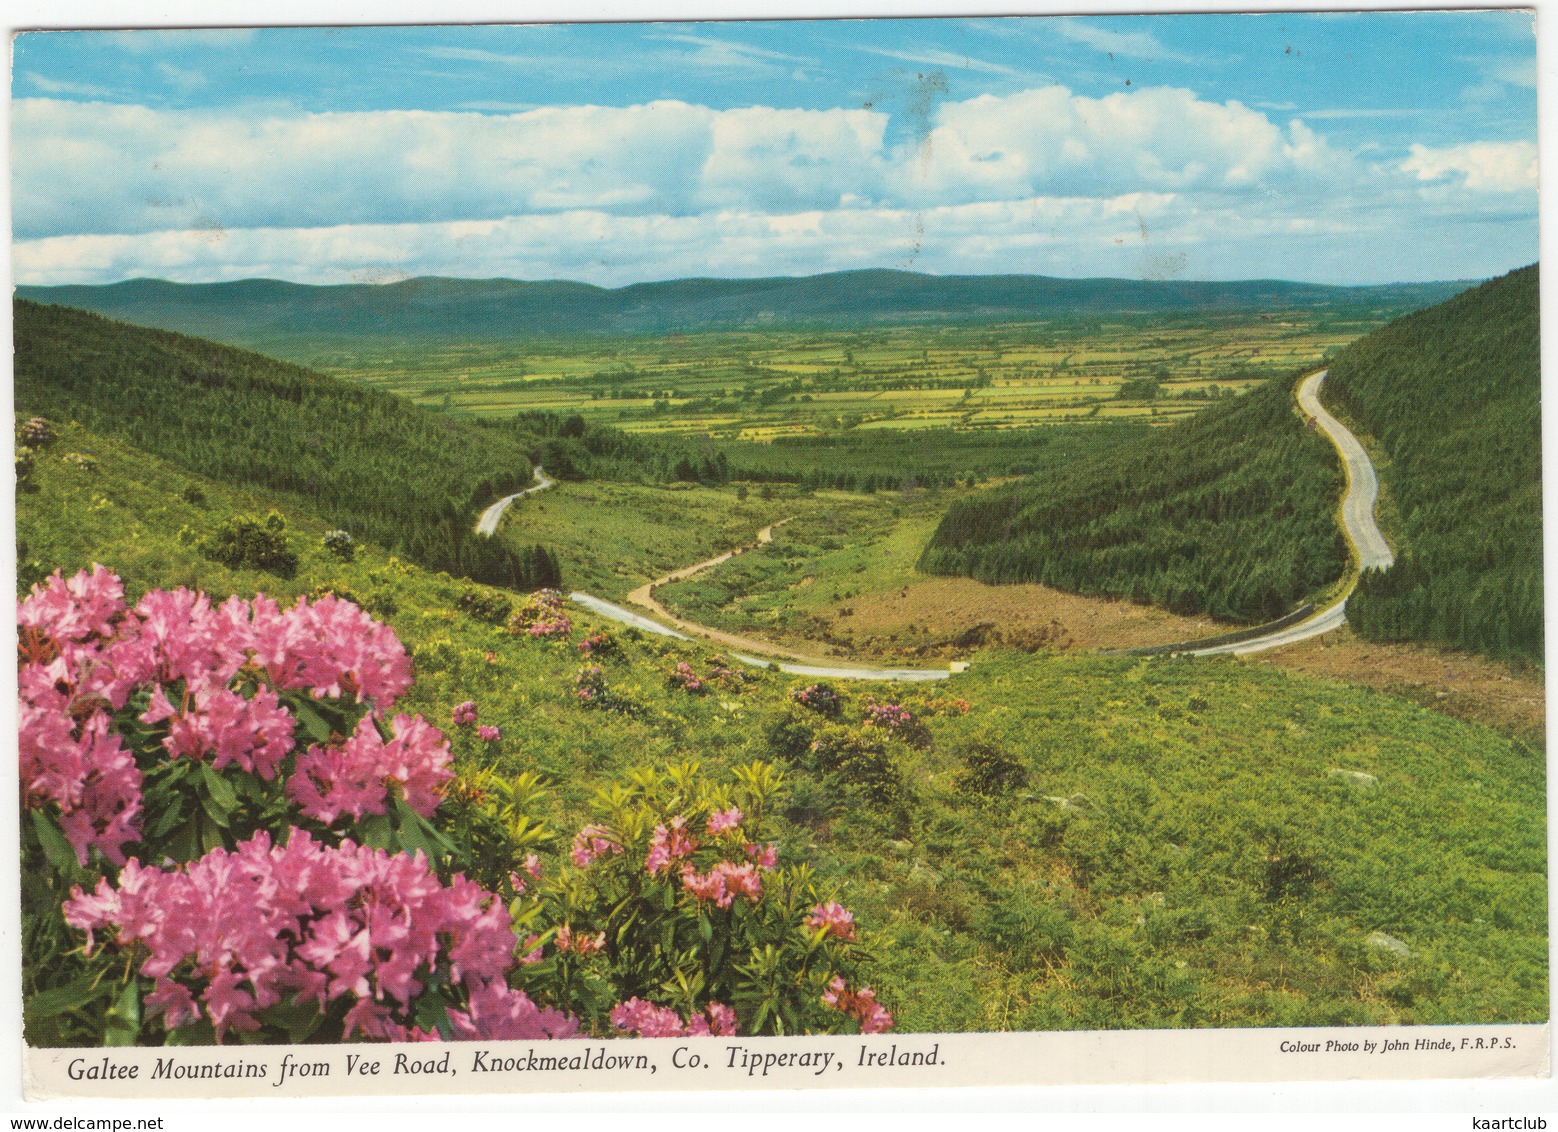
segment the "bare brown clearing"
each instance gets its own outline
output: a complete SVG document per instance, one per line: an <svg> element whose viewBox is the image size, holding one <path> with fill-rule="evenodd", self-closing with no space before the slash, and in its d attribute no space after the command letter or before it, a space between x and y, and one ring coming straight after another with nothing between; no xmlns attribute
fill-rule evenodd
<svg viewBox="0 0 1558 1132"><path fill-rule="evenodd" d="M1229 626L1204 617L1183 617L1150 606L1071 594L1038 584L990 585L970 579L947 578L931 580L851 599L834 608L828 620L828 642L849 652L961 656L980 644L1035 642L1047 647L1095 649L1128 648L1196 639L1227 631ZM1483 724L1541 748L1545 747L1545 687L1542 674L1500 662L1423 645L1367 643L1345 626L1321 637L1247 657L1243 663L1267 664L1358 683L1409 699L1450 716Z"/></svg>
<svg viewBox="0 0 1558 1132"><path fill-rule="evenodd" d="M1329 634L1248 658L1247 662L1264 663L1359 683L1375 689L1408 698L1452 717L1480 723L1545 749L1545 686L1542 673L1466 654L1415 644L1382 644L1361 640L1345 625Z"/></svg>
<svg viewBox="0 0 1558 1132"><path fill-rule="evenodd" d="M1075 648L1123 648L1188 640L1227 631L1227 627L1205 617L1184 617L1156 608L1120 600L1084 597L1037 584L991 585L968 578L938 578L848 600L835 611L835 633L867 638L906 633L911 625L932 639L958 637L985 624L1006 637L1020 639L1031 634L1053 635L1055 623L1065 632L1058 643ZM853 610L848 616L839 616L843 609Z"/></svg>

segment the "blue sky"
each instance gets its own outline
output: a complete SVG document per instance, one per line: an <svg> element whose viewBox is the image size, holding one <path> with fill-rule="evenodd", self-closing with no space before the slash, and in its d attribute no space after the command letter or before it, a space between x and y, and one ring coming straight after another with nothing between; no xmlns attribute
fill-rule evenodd
<svg viewBox="0 0 1558 1132"><path fill-rule="evenodd" d="M392 279L423 274L581 279L606 285L697 275L747 276L886 266L936 272L1219 279L1271 277L1337 282L1484 277L1535 260L1537 252L1535 44L1529 15L1511 11L761 22L30 33L15 40L12 90L14 269L19 282L104 282L141 275L199 281L264 276L315 282Z"/></svg>

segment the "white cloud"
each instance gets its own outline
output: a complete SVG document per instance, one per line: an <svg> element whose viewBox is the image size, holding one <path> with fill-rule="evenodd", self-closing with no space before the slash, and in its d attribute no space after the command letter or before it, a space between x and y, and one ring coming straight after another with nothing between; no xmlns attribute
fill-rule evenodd
<svg viewBox="0 0 1558 1132"><path fill-rule="evenodd" d="M1003 199L1043 193L1113 194L1138 190L1237 190L1262 181L1320 174L1335 176L1347 163L1300 123L1292 123L1286 133L1264 115L1235 101L1221 104L1200 100L1190 91L1172 88L1150 88L1093 99L1053 86L1003 97L985 96L939 107L937 126L917 148L920 190L937 199L958 192L981 199Z"/></svg>
<svg viewBox="0 0 1558 1132"><path fill-rule="evenodd" d="M1055 22L1055 28L1062 36L1110 54L1146 60L1185 63L1195 63L1196 59L1174 51L1161 43L1149 32L1141 31L1123 32L1102 27L1092 22L1085 22L1063 17Z"/></svg>
<svg viewBox="0 0 1558 1132"><path fill-rule="evenodd" d="M1499 196L1478 205L1474 194L1535 188L1535 147L1525 142L1413 148L1408 160L1357 162L1297 117L1283 124L1239 101L1211 102L1177 88L1144 88L1093 99L1053 86L925 106L910 140L888 142L889 115L880 110L749 107L724 111L673 101L623 107L548 107L511 113L413 112L188 111L34 98L13 102L13 194L18 278L26 282L104 281L143 274L201 281L266 275L323 282L406 273L580 278L609 284L686 275L802 273L865 266L897 266L939 271L1152 274L1171 261L1188 277L1247 274L1306 278L1424 278L1436 274L1414 262L1393 277L1380 241L1420 249L1427 233L1483 225L1464 260L1486 261L1496 225L1507 250L1534 233L1535 220ZM1305 263L1358 257L1360 232L1372 233L1369 263L1325 274Z"/></svg>
<svg viewBox="0 0 1558 1132"><path fill-rule="evenodd" d="M37 90L49 95L61 94L90 98L112 98L116 93L106 88L93 85L53 79L35 72L29 71L24 73L24 77L29 84Z"/></svg>
<svg viewBox="0 0 1558 1132"><path fill-rule="evenodd" d="M935 67L967 70L1011 77L1023 77L1025 73L1009 66L978 59L967 55L936 49L927 49L916 51L905 51L852 43L855 50L874 55Z"/></svg>
<svg viewBox="0 0 1558 1132"><path fill-rule="evenodd" d="M207 80L204 74L197 70L178 67L165 61L159 61L156 65L158 71L170 85L186 93L206 85Z"/></svg>
<svg viewBox="0 0 1558 1132"><path fill-rule="evenodd" d="M1505 193L1536 189L1538 182L1538 164L1537 147L1530 142L1477 142L1440 148L1414 144L1410 147L1411 156L1398 167L1402 172L1413 174L1421 182L1457 180L1471 191Z"/></svg>
<svg viewBox="0 0 1558 1132"><path fill-rule="evenodd" d="M198 47L202 49L222 48L233 49L248 46L256 36L257 29L252 28L156 29L82 33L102 36L117 47L135 54Z"/></svg>

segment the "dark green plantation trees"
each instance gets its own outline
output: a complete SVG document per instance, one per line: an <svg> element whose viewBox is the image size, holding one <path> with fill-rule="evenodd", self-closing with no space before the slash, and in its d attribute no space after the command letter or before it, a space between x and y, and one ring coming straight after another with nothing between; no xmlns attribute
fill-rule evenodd
<svg viewBox="0 0 1558 1132"><path fill-rule="evenodd" d="M284 494L346 530L437 569L508 587L557 584L557 560L544 548L519 548L471 533L476 508L528 483L533 459L546 440L539 429L486 427L433 414L396 397L255 354L176 334L120 324L78 310L15 302L15 402L27 412L83 424L214 479Z"/></svg>
<svg viewBox="0 0 1558 1132"><path fill-rule="evenodd" d="M1076 592L1151 601L1182 614L1202 612L1240 622L1276 618L1344 572L1347 551L1332 515L1343 483L1334 452L1323 438L1303 428L1292 412L1292 380L1275 380L1236 401L1217 405L1185 423L1144 435L1139 441L1084 457L1071 465L952 505L922 557L921 568L939 574L965 574L988 582L1040 582Z"/></svg>
<svg viewBox="0 0 1558 1132"><path fill-rule="evenodd" d="M1540 664L1543 658L1541 453L1538 268L1533 264L1439 305L1396 321L1342 350L1331 365L1326 394L1379 444L1387 458L1380 475L1395 504L1400 548L1396 565L1387 573L1365 575L1348 607L1349 622L1367 638L1429 641Z"/></svg>

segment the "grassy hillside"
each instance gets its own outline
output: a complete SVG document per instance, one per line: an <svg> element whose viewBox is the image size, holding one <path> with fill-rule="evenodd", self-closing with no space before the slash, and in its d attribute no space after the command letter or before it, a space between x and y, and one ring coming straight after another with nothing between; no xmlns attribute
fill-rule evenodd
<svg viewBox="0 0 1558 1132"><path fill-rule="evenodd" d="M1390 572L1366 575L1348 606L1349 622L1370 639L1429 641L1540 665L1543 660L1541 444L1538 267L1530 266L1378 330L1341 351L1332 362L1324 392L1383 450L1381 477L1396 515L1397 562Z"/></svg>
<svg viewBox="0 0 1558 1132"><path fill-rule="evenodd" d="M865 327L916 322L975 323L1099 313L1357 308L1395 314L1441 300L1465 286L1457 283L1408 284L1352 288L1273 281L1171 282L1116 279L1060 279L1037 276L934 276L874 269L797 278L673 280L606 289L576 282L421 278L391 284L311 286L266 279L195 285L143 278L105 286L21 287L22 298L81 307L122 319L287 354L286 340L301 337L317 342L436 340L458 342L572 335L650 334L750 327Z"/></svg>
<svg viewBox="0 0 1558 1132"><path fill-rule="evenodd" d="M179 334L115 322L85 311L15 301L15 400L18 411L58 421L75 421L220 482L256 489L430 567L496 583L531 583L531 549L471 535L477 512L502 494L531 485L531 468L538 459L562 479L599 473L695 480L724 478L724 465L687 447L638 439L573 418L522 413L501 424L449 417L418 407L396 396L260 355Z"/></svg>
<svg viewBox="0 0 1558 1132"><path fill-rule="evenodd" d="M679 660L706 674L717 664L703 647L624 633L573 607L570 640L519 637L460 608L470 585L397 561L371 542L349 563L319 549L324 523L276 495L245 492L69 424L39 458L17 516L27 572L99 561L128 575L132 596L154 585L198 584L217 595L263 588L281 598L326 588L350 595L387 620L414 654L417 682L401 706L440 722L468 698L504 736L475 755L502 775L537 770L548 782L536 815L560 836L544 853L544 876L566 869L568 837L593 816L596 789L625 781L631 768L697 757L714 773L757 758L777 761L788 782L779 822L781 860L810 862L856 914L864 946L877 958L867 975L904 1030L1512 1022L1547 1018L1544 776L1541 757L1493 732L1360 688L1242 664L983 651L954 683L914 693L884 685L846 685L836 722L803 710L789 699L796 681L777 674L692 696L666 679ZM281 504L301 555L296 576L284 580L209 563L177 536L203 513ZM618 710L590 709L577 696L581 639L605 628L620 651L599 661ZM924 724L920 731L887 732L862 725L867 696L906 703ZM30 977L46 974L47 959L32 952Z"/></svg>
<svg viewBox="0 0 1558 1132"><path fill-rule="evenodd" d="M931 573L968 575L989 582L1040 582L1075 592L1152 601L1179 613L1204 613L1240 622L1274 618L1338 579L1347 557L1333 514L1343 483L1334 453L1324 438L1304 430L1293 414L1291 380L1275 380L1236 401L1220 403L1184 423L1074 463L1049 475L1029 478L953 505L929 542L920 565Z"/></svg>

